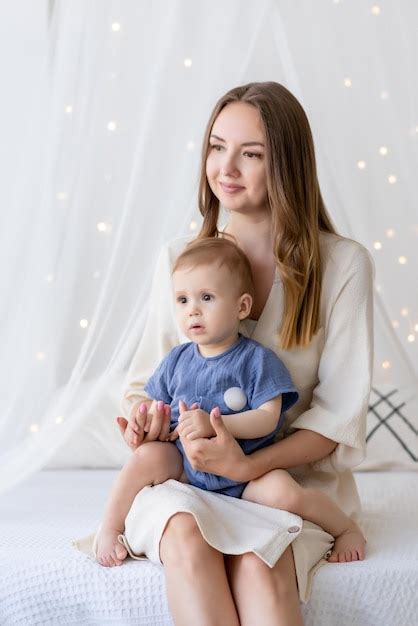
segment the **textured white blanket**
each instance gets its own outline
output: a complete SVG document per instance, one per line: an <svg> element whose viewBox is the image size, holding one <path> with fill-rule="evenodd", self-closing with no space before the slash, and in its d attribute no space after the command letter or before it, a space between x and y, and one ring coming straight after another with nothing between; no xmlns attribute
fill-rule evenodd
<svg viewBox="0 0 418 626"><path fill-rule="evenodd" d="M149 562L128 560L119 568L102 568L70 545L72 539L86 534L99 523L103 505L115 472L106 470L74 471L43 471L15 491L0 497L0 626L55 626L59 624L165 626L171 625L164 589L162 568ZM363 525L368 538L367 559L362 562L346 564L326 564L315 576L311 601L303 609L306 626L418 626L418 500L416 494L418 474L410 472L356 473L356 478L363 503Z"/></svg>

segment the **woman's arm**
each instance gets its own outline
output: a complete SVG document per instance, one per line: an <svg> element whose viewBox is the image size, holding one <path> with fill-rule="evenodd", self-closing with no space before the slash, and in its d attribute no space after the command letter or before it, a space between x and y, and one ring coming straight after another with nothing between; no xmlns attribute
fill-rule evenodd
<svg viewBox="0 0 418 626"><path fill-rule="evenodd" d="M329 455L337 446L337 442L327 438L320 434L313 431L302 429L292 434L280 441L257 451L246 457L241 472L245 481L252 480L261 476L267 472L277 468L286 469L317 461Z"/></svg>
<svg viewBox="0 0 418 626"><path fill-rule="evenodd" d="M259 477L276 468L286 469L319 460L330 454L336 447L337 443L315 432L307 430L300 430L279 441L249 455L245 455L242 449L226 427L222 419L211 414L211 422L216 434L214 438L190 440L180 437L189 461L194 469L228 477L233 480L245 482Z"/></svg>

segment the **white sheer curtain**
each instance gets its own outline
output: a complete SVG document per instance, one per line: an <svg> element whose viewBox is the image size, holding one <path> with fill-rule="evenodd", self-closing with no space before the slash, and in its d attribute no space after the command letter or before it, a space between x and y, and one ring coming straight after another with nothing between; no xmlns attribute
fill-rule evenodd
<svg viewBox="0 0 418 626"><path fill-rule="evenodd" d="M205 124L215 100L230 87L252 81L273 80L284 83L300 99L309 116L316 141L321 186L329 210L340 231L364 243L373 253L376 265L376 380L415 384L418 377L418 212L416 207L418 159L418 85L413 79L417 48L418 5L412 0L399 3L322 0L317 2L282 0L176 0L74 1L57 0L43 5L20 1L1 26L9 34L0 41L2 62L7 70L7 147L0 147L5 178L0 251L2 298L0 333L1 349L0 490L6 490L46 464L67 438L74 435L110 387L118 389L141 333L147 309L147 294L157 252L164 241L199 227L196 198L201 141Z"/></svg>

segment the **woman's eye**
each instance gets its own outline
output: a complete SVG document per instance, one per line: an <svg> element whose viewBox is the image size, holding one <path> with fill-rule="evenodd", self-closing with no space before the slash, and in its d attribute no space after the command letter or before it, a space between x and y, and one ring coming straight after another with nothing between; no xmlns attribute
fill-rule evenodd
<svg viewBox="0 0 418 626"><path fill-rule="evenodd" d="M222 149L222 146L215 144L210 144L210 148L214 150L219 151Z"/></svg>
<svg viewBox="0 0 418 626"><path fill-rule="evenodd" d="M205 301L211 301L212 297L210 294L203 294L202 299Z"/></svg>
<svg viewBox="0 0 418 626"><path fill-rule="evenodd" d="M260 158L263 156L260 153L246 152L243 154L246 155L250 157L250 159L256 158Z"/></svg>

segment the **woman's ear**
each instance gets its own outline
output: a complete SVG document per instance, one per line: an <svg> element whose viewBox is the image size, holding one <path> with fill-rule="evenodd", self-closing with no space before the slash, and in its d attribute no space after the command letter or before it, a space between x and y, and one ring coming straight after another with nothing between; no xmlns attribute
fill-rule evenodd
<svg viewBox="0 0 418 626"><path fill-rule="evenodd" d="M247 293L244 294L240 296L239 305L239 311L238 315L240 320L242 320L246 318L250 315L252 307L253 301L253 299L251 295Z"/></svg>

